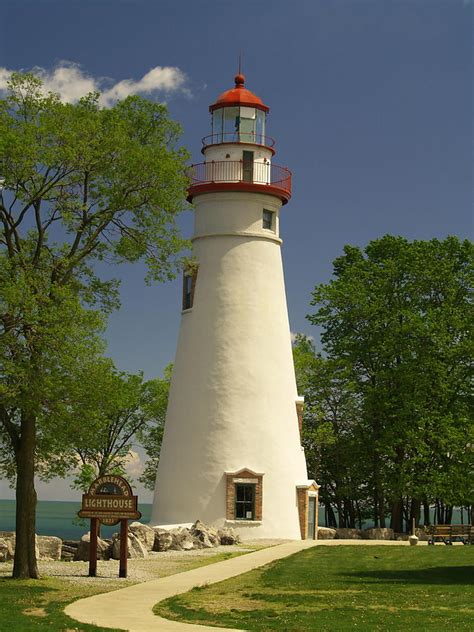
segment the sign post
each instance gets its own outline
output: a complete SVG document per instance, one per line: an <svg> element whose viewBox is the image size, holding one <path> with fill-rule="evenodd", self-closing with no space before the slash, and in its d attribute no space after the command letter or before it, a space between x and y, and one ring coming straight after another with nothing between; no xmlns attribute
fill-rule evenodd
<svg viewBox="0 0 474 632"><path fill-rule="evenodd" d="M130 484L123 477L114 475L107 475L97 478L91 485L87 493L82 496L82 507L77 516L83 518L91 518L90 533L89 577L96 577L97 571L97 543L99 522L105 525L121 524L120 535L120 550L119 577L127 578L128 536L128 519L139 520L142 514L138 511L138 497L134 496Z"/></svg>
<svg viewBox="0 0 474 632"><path fill-rule="evenodd" d="M91 518L90 527L90 540L89 563L89 577L96 577L97 571L97 550L98 528L98 518Z"/></svg>
<svg viewBox="0 0 474 632"><path fill-rule="evenodd" d="M120 541L120 551L119 574L120 578L127 578L128 539L128 520L126 519L121 520Z"/></svg>

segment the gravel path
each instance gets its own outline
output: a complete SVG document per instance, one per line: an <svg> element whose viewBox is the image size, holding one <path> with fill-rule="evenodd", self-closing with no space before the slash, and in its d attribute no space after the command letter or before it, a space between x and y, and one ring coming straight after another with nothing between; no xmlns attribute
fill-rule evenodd
<svg viewBox="0 0 474 632"><path fill-rule="evenodd" d="M43 577L56 577L72 583L80 584L89 583L105 587L122 587L129 584L148 581L186 571L199 565L199 560L203 558L210 558L223 553L250 552L284 543L286 540L260 540L256 542L246 542L240 545L226 546L220 546L210 549L200 549L185 551L152 552L145 558L128 559L128 579L118 579L119 560L98 561L96 578L88 578L88 562L38 560L39 573ZM0 577L8 577L12 575L13 562L0 563Z"/></svg>

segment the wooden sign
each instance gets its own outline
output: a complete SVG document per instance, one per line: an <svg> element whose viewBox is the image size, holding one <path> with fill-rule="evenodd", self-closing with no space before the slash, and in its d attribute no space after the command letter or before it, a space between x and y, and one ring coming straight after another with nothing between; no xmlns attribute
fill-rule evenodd
<svg viewBox="0 0 474 632"><path fill-rule="evenodd" d="M132 487L123 477L115 475L106 475L98 478L92 483L87 493L82 496L82 507L77 515L82 518L90 518L91 522L90 535L90 551L89 576L95 577L97 569L97 542L99 522L106 525L121 524L120 539L120 556L119 577L127 577L128 537L128 519L139 520L142 514L138 511L138 497L133 495Z"/></svg>

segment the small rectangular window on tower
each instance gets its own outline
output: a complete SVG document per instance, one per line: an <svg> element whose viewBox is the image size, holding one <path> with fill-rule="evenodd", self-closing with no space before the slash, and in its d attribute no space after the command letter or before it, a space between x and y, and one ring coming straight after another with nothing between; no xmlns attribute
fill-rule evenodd
<svg viewBox="0 0 474 632"><path fill-rule="evenodd" d="M266 229L274 231L274 212L264 209L263 212L263 221L262 223L263 229Z"/></svg>
<svg viewBox="0 0 474 632"><path fill-rule="evenodd" d="M195 287L197 275L197 266L191 270L185 270L183 277L183 294L182 309L184 310L191 309L193 305Z"/></svg>
<svg viewBox="0 0 474 632"><path fill-rule="evenodd" d="M235 484L235 519L240 520L255 520L255 484Z"/></svg>

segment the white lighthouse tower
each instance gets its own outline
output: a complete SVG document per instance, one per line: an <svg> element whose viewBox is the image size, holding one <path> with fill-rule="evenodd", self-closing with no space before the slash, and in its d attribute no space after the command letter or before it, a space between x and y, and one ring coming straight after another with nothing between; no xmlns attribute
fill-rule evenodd
<svg viewBox="0 0 474 632"><path fill-rule="evenodd" d="M217 527L231 526L244 538L314 538L316 533L318 485L307 477L305 457L300 438L302 402L296 388L281 255L280 212L291 196L291 172L272 163L275 142L266 135L266 119L269 108L244 86L244 75L235 76L235 87L223 93L211 107L213 133L203 139L204 162L194 166L189 198L195 206L193 249L195 264L184 274L182 318L157 477L151 525L189 524L197 519Z"/></svg>

